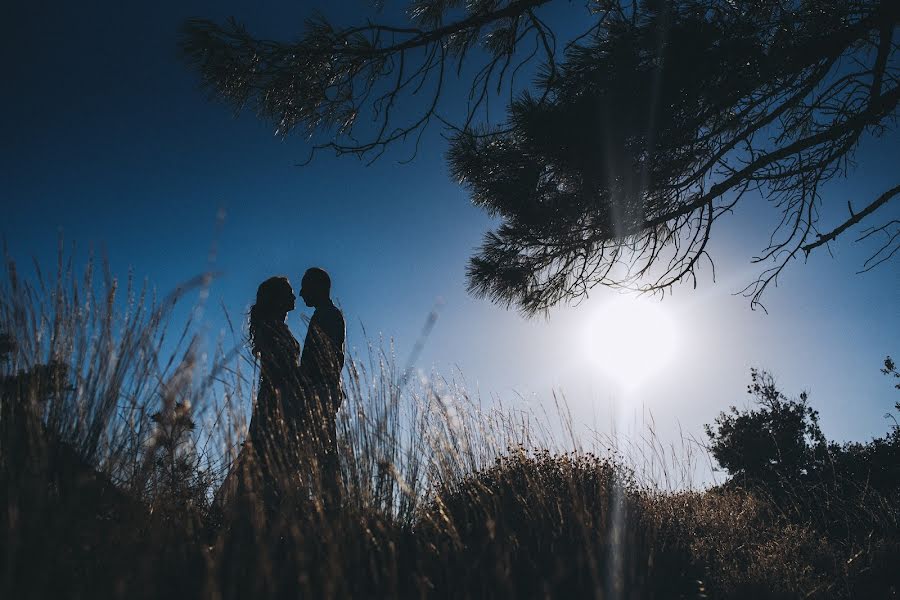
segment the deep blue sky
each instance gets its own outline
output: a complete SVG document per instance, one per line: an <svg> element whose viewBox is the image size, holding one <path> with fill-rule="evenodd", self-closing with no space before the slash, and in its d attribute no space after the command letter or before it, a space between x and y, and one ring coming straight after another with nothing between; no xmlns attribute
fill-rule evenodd
<svg viewBox="0 0 900 600"><path fill-rule="evenodd" d="M679 427L699 437L702 425L731 403L744 404L751 365L772 369L790 394L808 388L827 434L838 439L863 439L887 430L883 414L892 408L895 393L877 369L885 353L899 354L897 261L866 275L855 275L870 248L851 246L852 233L835 246L833 258L823 251L788 268L781 285L766 297L769 314L751 310L747 299L735 295L758 271L748 260L766 244L772 214L761 199L751 198L714 232L713 255L717 262L717 281L703 271L698 289L680 288L661 305L679 325L677 359L636 392L623 393L585 353L585 337L603 340L602 309L614 296L600 289L581 307L556 309L547 320L530 320L465 295L464 262L492 223L449 177L442 157L445 146L436 132L427 138L417 160L403 166L391 155L368 168L354 159L322 155L310 167L296 168L308 149L301 137L276 138L269 127L248 114L236 119L226 107L209 101L176 54L177 29L186 16L239 17L255 33L281 39L298 31L310 4L261 2L56 3L7 3L1 11L4 80L0 111L0 231L18 260L34 257L52 267L59 233L82 248L106 248L114 271L123 276L130 267L164 292L206 269L220 208L225 212L215 267L225 273L211 291L235 316L245 312L261 279L283 273L296 282L306 267L319 264L332 272L335 296L347 314L350 346L363 346L360 322L372 337L394 338L402 361L410 350L430 309L442 301L440 316L419 366L463 378L471 390L486 398L502 397L510 406L552 404L553 389L564 393L578 422L601 431L640 419L641 407L652 412L665 439L676 435ZM826 188L825 201L842 208L850 198L859 206L894 183L900 158L896 134L859 150L855 174ZM290 322L298 337L305 334L297 311ZM345 16L364 3L343 3ZM222 322L210 315L210 329L215 334ZM900 214L895 205L884 210L885 216Z"/></svg>

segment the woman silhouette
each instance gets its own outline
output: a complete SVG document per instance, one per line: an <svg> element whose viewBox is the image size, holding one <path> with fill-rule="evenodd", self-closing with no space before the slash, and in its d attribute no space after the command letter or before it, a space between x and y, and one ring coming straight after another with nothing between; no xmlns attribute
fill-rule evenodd
<svg viewBox="0 0 900 600"><path fill-rule="evenodd" d="M299 369L300 347L285 322L287 313L295 308L296 297L286 277L271 277L258 286L256 301L249 313L249 342L254 355L259 360L260 376L256 407L251 418L249 437L251 448L259 462L267 505L273 499L297 465L290 457L296 446L295 430L299 399Z"/></svg>

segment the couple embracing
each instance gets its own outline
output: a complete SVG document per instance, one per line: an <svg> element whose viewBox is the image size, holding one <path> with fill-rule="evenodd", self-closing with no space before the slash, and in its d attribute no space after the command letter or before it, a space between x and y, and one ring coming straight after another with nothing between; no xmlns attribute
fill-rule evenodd
<svg viewBox="0 0 900 600"><path fill-rule="evenodd" d="M256 479L261 485L262 499L269 512L301 490L307 490L329 513L340 507L342 488L336 441L336 414L342 401L341 374L344 363L345 326L343 316L330 297L331 280L328 274L320 268L309 268L303 276L299 294L306 305L315 309L302 349L285 322L287 314L295 308L296 297L287 277L272 277L260 284L249 318L249 342L260 369L258 397L251 419L245 451L252 455Z"/></svg>

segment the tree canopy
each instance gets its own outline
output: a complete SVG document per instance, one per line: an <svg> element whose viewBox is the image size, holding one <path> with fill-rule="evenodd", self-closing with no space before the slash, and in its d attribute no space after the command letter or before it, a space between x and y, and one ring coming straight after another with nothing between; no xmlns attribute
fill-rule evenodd
<svg viewBox="0 0 900 600"><path fill-rule="evenodd" d="M682 280L695 282L699 265L707 259L712 225L748 195L767 198L783 218L755 262L762 264L760 276L745 289L754 306L791 260L822 248L900 195L899 184L848 210L836 223L821 224L824 182L850 171L854 152L865 136L886 136L896 124L900 68L894 39L900 11L896 2L876 0L598 0L588 3L587 25L558 46L562 33L544 19L551 3L561 10L581 10L572 4L540 0L414 0L402 26L367 22L342 28L321 17L310 21L301 39L290 44L256 39L234 20L224 26L198 19L187 23L182 47L207 86L237 109L249 105L285 134L299 127L314 139L314 147L374 160L391 144L415 140L434 122L452 134L448 160L452 174L469 190L473 202L501 221L468 264L470 291L531 315L585 295L597 285L663 293ZM900 220L883 219L858 233L876 244L862 271L892 258L900 247ZM451 77L467 77L466 111L461 123L448 118L442 104ZM503 120L486 121L486 100L508 85L512 94ZM515 87L515 75L531 60L542 62L534 85ZM416 94L425 98L417 115L396 107Z"/></svg>
<svg viewBox="0 0 900 600"><path fill-rule="evenodd" d="M788 398L779 390L774 377L769 372L752 369L748 393L754 397L756 407L740 410L733 406L728 412L720 412L712 425L705 426L711 456L732 478L732 483L743 486L761 487L777 499L796 498L804 489L827 499L830 495L847 501L875 491L887 498L895 497L900 489L900 427L894 413L884 414L891 424L888 433L863 442L840 443L827 440L820 427L819 413L810 405L808 394L804 392L796 399ZM891 358L887 357L881 372L893 379L900 377ZM893 409L900 412L900 402L896 402Z"/></svg>

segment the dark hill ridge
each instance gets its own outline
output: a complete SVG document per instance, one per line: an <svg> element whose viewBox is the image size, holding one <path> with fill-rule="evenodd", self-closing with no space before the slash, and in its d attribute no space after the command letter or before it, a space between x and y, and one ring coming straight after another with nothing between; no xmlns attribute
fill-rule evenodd
<svg viewBox="0 0 900 600"><path fill-rule="evenodd" d="M151 556L155 562L166 558L168 551L163 543L173 524L155 520L148 507L125 492L82 456L78 450L42 422L43 404L52 389L56 375L51 367L42 367L3 378L0 419L0 474L4 496L3 588L7 598L87 598L122 597L126 590L144 589L154 595L176 590L169 587L174 570L165 578L158 577L163 561L152 567L143 560ZM171 549L177 551L189 548L182 544Z"/></svg>
<svg viewBox="0 0 900 600"><path fill-rule="evenodd" d="M759 486L733 479L726 485L702 492L664 492L639 485L629 469L613 458L512 447L490 465L471 471L451 464L405 519L394 508L402 498L390 494L393 465L378 462L372 491L351 486L342 511L328 514L313 495L266 514L255 494L253 462L246 463L244 487L228 507L214 505L216 481L180 469L185 485L164 485L177 449L175 442L134 454L144 474L129 481L114 481L48 424L46 403L65 389L64 368L40 366L2 378L0 474L6 509L3 513L3 573L0 585L4 598L379 598L795 598L891 598L897 594L896 557L900 555L896 496L851 493L851 487L797 487L776 497ZM836 511L853 517L851 531L831 530L823 514ZM171 422L157 414L150 420L159 425ZM894 448L886 437L878 447Z"/></svg>

